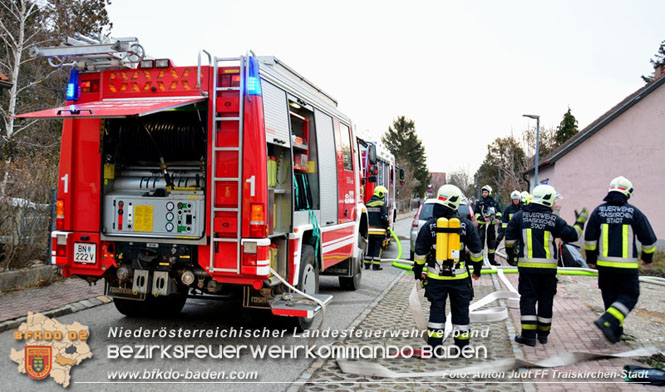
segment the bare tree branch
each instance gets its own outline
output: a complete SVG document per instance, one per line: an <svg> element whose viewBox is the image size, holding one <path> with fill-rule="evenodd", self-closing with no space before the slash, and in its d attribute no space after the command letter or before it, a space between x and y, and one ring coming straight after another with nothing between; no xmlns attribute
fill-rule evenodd
<svg viewBox="0 0 665 392"><path fill-rule="evenodd" d="M17 94L19 94L27 89L32 87L32 86L36 85L49 78L50 76L59 71L58 67L40 78L17 90Z"/></svg>
<svg viewBox="0 0 665 392"><path fill-rule="evenodd" d="M20 17L15 13L13 9L8 6L5 2L0 2L1 7L2 6L9 12L13 15L16 20L20 20Z"/></svg>
<svg viewBox="0 0 665 392"><path fill-rule="evenodd" d="M6 34L9 38L11 40L12 44L7 46L13 47L17 47L18 45L16 42L16 41L11 33L2 21L0 18L0 29L2 29Z"/></svg>
<svg viewBox="0 0 665 392"><path fill-rule="evenodd" d="M36 119L32 119L34 120L30 120L29 122L18 127L15 126L14 131L12 135L12 137L14 137L19 133L24 130L29 128L38 121L40 120Z"/></svg>

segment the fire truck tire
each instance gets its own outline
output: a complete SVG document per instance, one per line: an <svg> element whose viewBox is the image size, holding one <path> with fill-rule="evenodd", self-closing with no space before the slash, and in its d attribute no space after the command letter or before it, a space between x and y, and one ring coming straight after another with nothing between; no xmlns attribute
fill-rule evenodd
<svg viewBox="0 0 665 392"><path fill-rule="evenodd" d="M115 298L114 305L119 312L128 317L165 317L177 315L183 308L186 302L187 296L186 294L177 294L161 297L147 296L145 301L128 300Z"/></svg>
<svg viewBox="0 0 665 392"><path fill-rule="evenodd" d="M360 288L360 285L362 277L362 271L364 256L364 251L361 247L356 249L357 254L357 258L351 259L352 266L354 273L352 277L339 277L340 286L345 290L354 291Z"/></svg>
<svg viewBox="0 0 665 392"><path fill-rule="evenodd" d="M314 249L311 245L303 245L301 253L301 258L298 283L296 287L300 290L307 294L314 294L319 292L319 272L316 263ZM290 318L289 319L300 332L308 329L313 325L314 318L304 318Z"/></svg>

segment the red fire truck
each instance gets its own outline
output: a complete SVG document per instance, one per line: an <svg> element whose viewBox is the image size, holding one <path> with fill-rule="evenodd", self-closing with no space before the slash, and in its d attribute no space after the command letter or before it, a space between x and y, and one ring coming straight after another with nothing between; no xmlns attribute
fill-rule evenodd
<svg viewBox="0 0 665 392"><path fill-rule="evenodd" d="M358 136L357 140L361 161L361 181L363 198L363 202L367 203L372 196L374 192L375 187L380 185L385 187L388 192L385 200L388 210L390 228L393 229L397 214L396 195L396 182L398 179L403 186L404 180L404 170L396 167L394 155L380 142L376 142L366 141L367 137L362 138ZM390 233L386 233L386 238L382 246L387 246L392 238Z"/></svg>
<svg viewBox="0 0 665 392"><path fill-rule="evenodd" d="M209 65L191 66L177 67L168 59L137 59L131 64L114 60L102 62L83 45L42 49L37 55L49 57L51 63L73 62L66 106L16 116L23 118L63 118L62 146L59 172L56 229L52 234L52 263L61 268L64 276L78 275L92 283L104 277L106 291L120 312L128 316L180 312L187 298L242 292L244 308L270 309L274 315L290 316L298 328L309 328L315 315L332 296L317 294L320 274L339 276L341 286L355 291L360 284L368 221L360 194L360 160L350 119L337 110L337 101L275 57L257 57L250 53L236 58L209 58ZM287 286L291 285L307 295L299 294Z"/></svg>

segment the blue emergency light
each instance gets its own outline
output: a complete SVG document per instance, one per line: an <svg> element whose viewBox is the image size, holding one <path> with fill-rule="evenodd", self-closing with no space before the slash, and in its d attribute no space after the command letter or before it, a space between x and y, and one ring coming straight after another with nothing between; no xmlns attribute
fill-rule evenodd
<svg viewBox="0 0 665 392"><path fill-rule="evenodd" d="M248 59L248 65L249 69L248 76L246 83L247 91L249 95L262 95L261 85L260 81L258 61L253 57L251 55Z"/></svg>
<svg viewBox="0 0 665 392"><path fill-rule="evenodd" d="M66 99L69 101L77 101L79 97L79 72L73 69L70 72L69 81L67 87Z"/></svg>

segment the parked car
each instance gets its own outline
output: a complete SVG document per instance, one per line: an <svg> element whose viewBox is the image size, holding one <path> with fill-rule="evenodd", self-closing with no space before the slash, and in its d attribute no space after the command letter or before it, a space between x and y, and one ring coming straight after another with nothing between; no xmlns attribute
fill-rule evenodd
<svg viewBox="0 0 665 392"><path fill-rule="evenodd" d="M410 260L414 260L415 242L420 229L425 222L432 217L434 204L436 199L431 198L426 200L419 208L414 217L412 224L410 235ZM474 215L472 206L468 199L464 198L460 203L458 211L459 215L472 221L477 228L477 223Z"/></svg>

